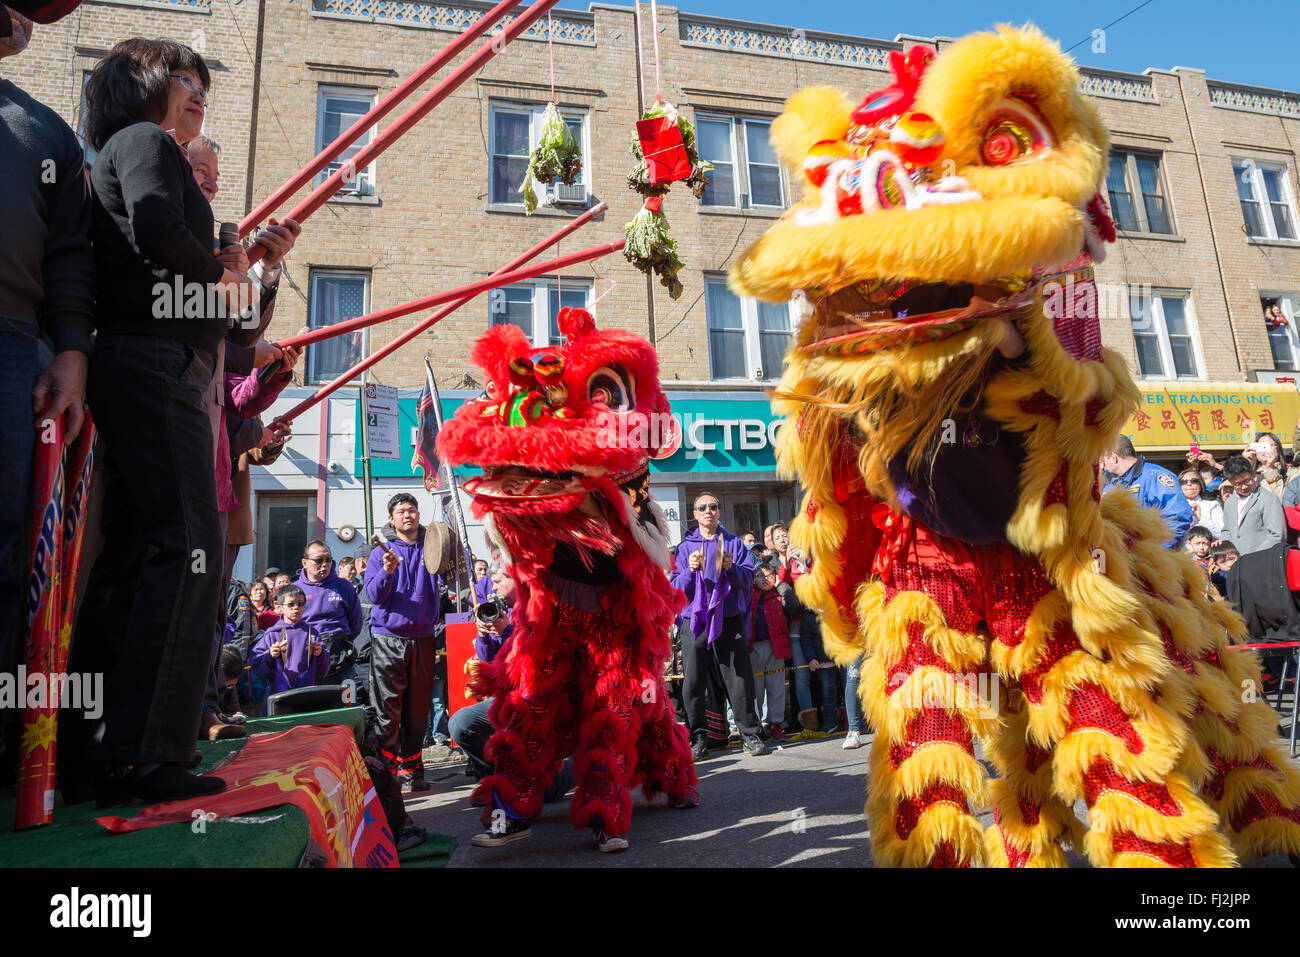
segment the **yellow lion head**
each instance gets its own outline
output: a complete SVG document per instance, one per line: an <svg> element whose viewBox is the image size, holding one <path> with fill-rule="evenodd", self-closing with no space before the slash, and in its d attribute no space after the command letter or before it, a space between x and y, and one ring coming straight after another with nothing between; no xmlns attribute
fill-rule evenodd
<svg viewBox="0 0 1300 957"><path fill-rule="evenodd" d="M920 465L944 419L974 402L994 353L1016 355L1028 347L1066 352L1078 359L1101 359L1095 314L1076 322L1044 316L1042 292L1046 282L1068 274L1091 280L1091 261L1102 257L1103 241L1114 241L1114 229L1100 193L1109 143L1101 121L1078 89L1080 75L1056 44L1034 27L1003 27L960 40L939 54L922 46L890 57L895 82L858 104L837 90L811 87L791 97L772 129L772 143L794 179L803 183L802 200L735 262L730 279L737 292L764 300L801 302L803 315L776 405L821 437L847 423L862 444L861 470L873 495L893 500L886 463L905 448L912 466Z"/></svg>

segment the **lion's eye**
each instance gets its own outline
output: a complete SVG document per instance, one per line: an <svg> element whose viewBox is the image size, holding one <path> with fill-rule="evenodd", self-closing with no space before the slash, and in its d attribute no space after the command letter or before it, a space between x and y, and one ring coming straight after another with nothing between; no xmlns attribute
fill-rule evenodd
<svg viewBox="0 0 1300 957"><path fill-rule="evenodd" d="M1014 97L999 101L987 126L980 156L985 165L1004 166L1019 162L1038 159L1050 153L1054 140L1050 126L1029 103Z"/></svg>
<svg viewBox="0 0 1300 957"><path fill-rule="evenodd" d="M614 411L629 411L634 408L635 403L632 386L625 372L620 367L605 367L592 374L588 381L588 397L591 402L602 404Z"/></svg>

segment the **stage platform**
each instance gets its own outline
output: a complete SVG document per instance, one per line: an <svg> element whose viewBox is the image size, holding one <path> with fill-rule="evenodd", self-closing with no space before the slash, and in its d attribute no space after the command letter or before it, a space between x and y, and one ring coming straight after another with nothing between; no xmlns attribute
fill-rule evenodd
<svg viewBox="0 0 1300 957"><path fill-rule="evenodd" d="M236 867L298 868L311 844L308 816L298 807L287 803L254 811L232 820L162 824L132 833L112 834L94 820L106 816L133 817L145 804L98 810L92 801L68 807L57 797L52 825L14 832L15 793L12 789L0 790L0 867L137 868ZM365 724L360 708L251 720L250 733L276 732L300 725L343 724L359 741ZM456 841L448 835L430 834L425 843L398 855L400 867L445 867ZM250 739L245 738L195 745L204 756L201 771L239 753Z"/></svg>

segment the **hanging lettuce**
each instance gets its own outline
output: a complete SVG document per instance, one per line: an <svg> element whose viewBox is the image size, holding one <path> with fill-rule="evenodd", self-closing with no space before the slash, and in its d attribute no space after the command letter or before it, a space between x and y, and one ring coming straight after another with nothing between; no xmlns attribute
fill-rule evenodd
<svg viewBox="0 0 1300 957"><path fill-rule="evenodd" d="M712 164L699 157L693 127L672 105L657 99L640 120L630 150L637 163L627 178L629 188L646 197L663 196L672 182L684 182L697 199L702 197L708 181L708 173L713 170Z"/></svg>
<svg viewBox="0 0 1300 957"><path fill-rule="evenodd" d="M677 242L668 233L668 222L661 210L662 198L656 196L647 199L633 219L625 226L626 244L624 248L624 257L646 275L653 272L659 276L661 284L667 289L671 298L675 300L682 294L683 286L676 274L684 267L678 256Z"/></svg>
<svg viewBox="0 0 1300 957"><path fill-rule="evenodd" d="M559 112L555 103L549 103L544 111L542 129L537 148L531 154L522 189L526 214L531 215L536 209L538 202L533 180L549 185L558 179L566 186L574 185L582 169L581 147Z"/></svg>

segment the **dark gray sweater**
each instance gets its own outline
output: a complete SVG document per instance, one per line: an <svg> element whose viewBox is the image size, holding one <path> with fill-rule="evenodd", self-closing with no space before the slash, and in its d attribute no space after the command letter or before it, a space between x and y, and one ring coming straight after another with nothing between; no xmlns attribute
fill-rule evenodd
<svg viewBox="0 0 1300 957"><path fill-rule="evenodd" d="M9 81L0 80L0 319L40 328L51 340L56 352L72 350L90 353L93 325L95 289L94 261L89 234L91 209L80 144L67 124L55 113Z"/></svg>

